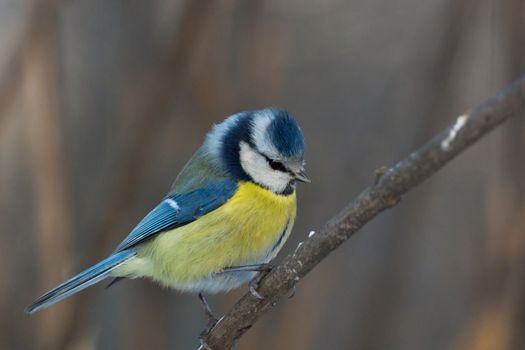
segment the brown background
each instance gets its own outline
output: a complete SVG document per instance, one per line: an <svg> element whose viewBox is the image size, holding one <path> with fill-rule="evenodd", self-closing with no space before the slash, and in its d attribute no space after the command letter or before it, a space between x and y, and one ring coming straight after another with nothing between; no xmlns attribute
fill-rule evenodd
<svg viewBox="0 0 525 350"><path fill-rule="evenodd" d="M525 2L518 0L442 0L184 1L102 0L36 1L0 0L0 349L193 349L205 322L196 297L160 288L149 281L125 281L105 291L101 284L35 316L27 317L22 310L38 294L107 255L132 227L165 194L173 178L201 142L210 125L237 111L273 105L289 109L299 119L308 140L308 168L313 184L299 187L299 218L287 251L295 246L373 180L374 169L393 163L450 123L467 108L490 95L507 82L525 72ZM486 138L410 194L396 208L382 215L326 260L299 284L296 296L271 311L240 341L238 349L255 349L500 350L525 348L525 121L519 117ZM245 288L211 300L217 311L225 312L243 292Z"/></svg>

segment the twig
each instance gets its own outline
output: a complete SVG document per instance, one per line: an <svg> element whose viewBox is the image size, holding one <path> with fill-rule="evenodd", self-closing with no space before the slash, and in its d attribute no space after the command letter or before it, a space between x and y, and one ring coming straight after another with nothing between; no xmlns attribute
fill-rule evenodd
<svg viewBox="0 0 525 350"><path fill-rule="evenodd" d="M334 250L356 233L357 231L381 212L396 205L403 195L431 176L460 153L494 128L524 108L525 102L525 76L511 84L495 96L487 100L478 106L465 113L459 127L457 122L384 173L375 184L367 188L326 224L324 228L298 246L294 253L289 255L266 276L259 283L259 292L267 298L261 301L248 293L240 299L226 315L219 321L204 340L213 350L230 349L245 332L254 325L258 318L275 305L295 284ZM446 148L442 145L446 141Z"/></svg>

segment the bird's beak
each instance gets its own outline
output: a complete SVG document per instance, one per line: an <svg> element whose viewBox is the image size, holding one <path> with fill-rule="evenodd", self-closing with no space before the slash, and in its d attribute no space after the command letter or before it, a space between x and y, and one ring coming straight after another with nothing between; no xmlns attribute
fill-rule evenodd
<svg viewBox="0 0 525 350"><path fill-rule="evenodd" d="M295 175L296 180L297 180L304 183L311 183L311 181L307 176L305 172L304 168L301 168Z"/></svg>

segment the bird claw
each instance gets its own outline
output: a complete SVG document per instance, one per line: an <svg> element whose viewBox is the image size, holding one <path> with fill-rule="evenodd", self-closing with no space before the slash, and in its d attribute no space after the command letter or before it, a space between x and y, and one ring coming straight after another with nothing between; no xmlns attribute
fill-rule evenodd
<svg viewBox="0 0 525 350"><path fill-rule="evenodd" d="M252 281L249 285L249 291L251 295L260 300L264 300L265 298L257 291L258 287L258 283L259 281L256 282ZM296 285L293 285L289 291L288 292L287 298L290 299L294 297L296 293L296 289L297 291Z"/></svg>
<svg viewBox="0 0 525 350"><path fill-rule="evenodd" d="M206 342L204 337L202 335L199 337L199 341L200 345L197 350L213 350Z"/></svg>
<svg viewBox="0 0 525 350"><path fill-rule="evenodd" d="M258 292L260 282L273 268L274 267L270 264L265 264L263 269L249 282L249 290L250 294L259 300L263 300L266 298Z"/></svg>
<svg viewBox="0 0 525 350"><path fill-rule="evenodd" d="M210 319L208 315L206 315L208 318L208 322L206 327L200 334L198 340L199 338L200 345L197 350L212 350L210 346L207 344L206 339L213 328L216 325L218 321L215 317L211 318Z"/></svg>
<svg viewBox="0 0 525 350"><path fill-rule="evenodd" d="M260 300L264 300L265 298L257 291L258 285L258 283L251 283L250 281L249 288L249 292L256 298Z"/></svg>

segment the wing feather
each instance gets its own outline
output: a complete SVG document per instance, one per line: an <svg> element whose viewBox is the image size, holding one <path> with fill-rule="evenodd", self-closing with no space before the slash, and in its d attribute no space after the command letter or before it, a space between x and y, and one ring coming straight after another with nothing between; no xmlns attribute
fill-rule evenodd
<svg viewBox="0 0 525 350"><path fill-rule="evenodd" d="M169 195L139 222L139 223L119 245L116 250L118 252L137 245L157 234L161 232L185 225L210 212L218 208L234 195L237 189L237 184L230 180L222 180L184 194L177 194Z"/></svg>

